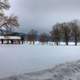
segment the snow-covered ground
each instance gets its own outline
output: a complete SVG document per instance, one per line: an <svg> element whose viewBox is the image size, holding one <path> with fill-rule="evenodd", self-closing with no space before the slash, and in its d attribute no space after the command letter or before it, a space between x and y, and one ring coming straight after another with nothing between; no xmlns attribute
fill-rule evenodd
<svg viewBox="0 0 80 80"><path fill-rule="evenodd" d="M56 65L55 67L46 69L41 71L34 72L30 73L27 73L20 75L11 76L6 78L0 79L1 80L80 80L80 60L78 61L73 62L62 64Z"/></svg>
<svg viewBox="0 0 80 80"><path fill-rule="evenodd" d="M68 62L75 61L80 59L80 46L62 46L64 45L58 46L53 46L50 42L47 46L47 44L45 45L41 45L37 43L34 45L25 44L23 45L14 45L8 44L10 45L3 44L5 45L0 44L0 78L8 77L9 76L21 74L26 73L33 72L49 68L52 68L54 65L63 63ZM72 45L74 44L69 44ZM37 80L36 78L35 80ZM49 80L48 78L47 80Z"/></svg>

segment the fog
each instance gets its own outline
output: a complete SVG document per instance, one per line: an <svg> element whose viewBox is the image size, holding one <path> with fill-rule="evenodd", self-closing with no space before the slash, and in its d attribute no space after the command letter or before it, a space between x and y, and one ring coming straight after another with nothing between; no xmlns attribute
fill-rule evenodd
<svg viewBox="0 0 80 80"><path fill-rule="evenodd" d="M19 30L23 32L26 32L30 30L31 29L36 29L36 30L44 32L45 31L50 31L53 25L58 22L70 21L76 19L78 19L79 21L80 17L80 8L79 10L80 4L80 0L10 0L10 4L11 6L10 10L5 13L7 14L11 14L9 15L13 14L18 16L19 18L20 25L20 29Z"/></svg>

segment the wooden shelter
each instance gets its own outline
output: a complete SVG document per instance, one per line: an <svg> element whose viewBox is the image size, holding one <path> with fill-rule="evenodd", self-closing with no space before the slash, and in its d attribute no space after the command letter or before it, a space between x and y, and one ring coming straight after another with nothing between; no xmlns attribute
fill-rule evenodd
<svg viewBox="0 0 80 80"><path fill-rule="evenodd" d="M21 42L21 37L19 36L0 36L0 43L3 44L20 44Z"/></svg>

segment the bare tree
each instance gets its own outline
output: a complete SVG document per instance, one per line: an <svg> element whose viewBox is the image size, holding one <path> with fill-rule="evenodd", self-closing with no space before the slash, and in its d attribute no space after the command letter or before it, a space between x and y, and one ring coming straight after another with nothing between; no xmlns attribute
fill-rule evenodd
<svg viewBox="0 0 80 80"><path fill-rule="evenodd" d="M39 37L39 42L41 42L43 44L48 42L48 37L46 33L41 33Z"/></svg>
<svg viewBox="0 0 80 80"><path fill-rule="evenodd" d="M8 4L8 0L0 0L0 29L2 29L4 27L5 28L7 33L13 31L11 30L15 27L18 27L19 25L17 16L5 16L3 10L5 9L9 9L10 7L9 2Z"/></svg>
<svg viewBox="0 0 80 80"><path fill-rule="evenodd" d="M66 43L67 46L69 41L70 30L69 25L68 27L67 23L62 23L60 29L61 27L61 32L62 32L64 36L64 40Z"/></svg>
<svg viewBox="0 0 80 80"><path fill-rule="evenodd" d="M79 34L80 30L78 25L76 23L72 23L71 21L70 25L71 23L71 29L74 39L75 44L76 46L79 38Z"/></svg>
<svg viewBox="0 0 80 80"><path fill-rule="evenodd" d="M4 10L8 10L10 7L8 0L0 0L0 22L4 16Z"/></svg>
<svg viewBox="0 0 80 80"><path fill-rule="evenodd" d="M10 8L10 6L8 0L0 0L0 27L3 23L4 21L4 10L6 10ZM0 29L2 32L1 28Z"/></svg>
<svg viewBox="0 0 80 80"><path fill-rule="evenodd" d="M55 26L54 24L52 31L50 32L52 40L53 41L57 44L55 45L58 45L60 40L60 32L59 28L60 24L56 24Z"/></svg>
<svg viewBox="0 0 80 80"><path fill-rule="evenodd" d="M18 27L19 25L18 21L17 16L7 16L4 14L4 10L6 10L10 8L10 6L8 0L0 0L0 32L1 30L3 34L4 33L3 28L5 28L6 34L7 34L12 31L12 30L14 27ZM8 41L7 41L8 43L10 42Z"/></svg>
<svg viewBox="0 0 80 80"><path fill-rule="evenodd" d="M9 16L5 17L4 16L4 20L2 25L5 29L6 28L7 33L12 31L13 28L18 28L19 26L19 24L17 16L11 16L7 17Z"/></svg>
<svg viewBox="0 0 80 80"><path fill-rule="evenodd" d="M33 43L34 45L37 37L37 31L36 31L32 29L33 30L29 30L31 31L27 34L27 41L28 41L31 43L29 44Z"/></svg>
<svg viewBox="0 0 80 80"><path fill-rule="evenodd" d="M8 0L0 0L0 9L9 9L10 7Z"/></svg>

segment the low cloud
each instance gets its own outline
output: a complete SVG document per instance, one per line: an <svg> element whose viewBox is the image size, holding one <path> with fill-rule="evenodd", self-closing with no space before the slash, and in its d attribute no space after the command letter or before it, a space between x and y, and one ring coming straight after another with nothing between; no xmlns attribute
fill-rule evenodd
<svg viewBox="0 0 80 80"><path fill-rule="evenodd" d="M80 0L12 0L10 1L11 5L11 9L6 13L8 14L12 14L12 13L18 16L20 20L21 28L22 30L22 28L26 30L23 31L25 31L32 28L37 29L35 28L43 29L43 27L46 31L46 29L49 30L52 28L52 24L53 25L57 22L69 21L75 19L80 19L80 9L79 11L80 4Z"/></svg>

